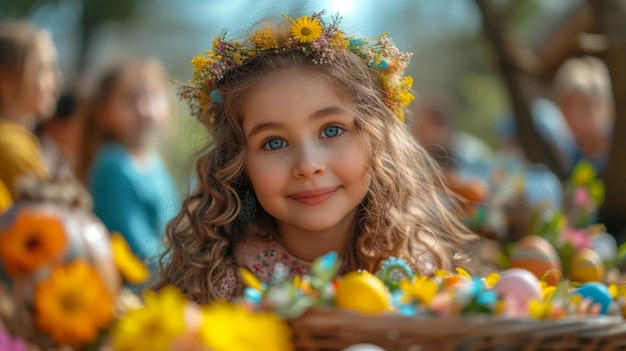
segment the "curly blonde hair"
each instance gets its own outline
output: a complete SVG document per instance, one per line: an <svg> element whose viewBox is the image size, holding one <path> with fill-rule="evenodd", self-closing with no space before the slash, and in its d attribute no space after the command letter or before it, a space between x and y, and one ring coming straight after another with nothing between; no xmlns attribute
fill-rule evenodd
<svg viewBox="0 0 626 351"><path fill-rule="evenodd" d="M451 269L460 265L467 267L470 258L463 254L466 244L475 238L455 215L453 196L449 194L436 164L411 136L406 127L383 102L383 93L378 76L356 55L346 50L339 53L334 62L326 64L315 64L304 54L298 51L260 55L229 71L218 84L219 93L225 101L210 114L200 118L213 137L207 151L197 162L198 188L184 201L183 210L170 224L166 233L170 246L162 258L162 276L158 288L172 283L194 300L203 303L223 297L218 289L228 270L242 265L237 257L236 244L253 237L273 240L278 233L274 221L262 208L258 209L254 222L245 225L236 219L241 209L241 197L252 189L244 172L244 151L246 142L242 127L242 106L247 95L261 84L265 77L274 72L295 67L323 77L336 89L336 93L353 105L356 127L361 136L365 154L369 155L368 170L372 180L370 188L357 213L353 228L352 243L343 258L343 273L356 269L377 270L388 256L404 257L409 260L417 271L428 274L435 268Z"/></svg>

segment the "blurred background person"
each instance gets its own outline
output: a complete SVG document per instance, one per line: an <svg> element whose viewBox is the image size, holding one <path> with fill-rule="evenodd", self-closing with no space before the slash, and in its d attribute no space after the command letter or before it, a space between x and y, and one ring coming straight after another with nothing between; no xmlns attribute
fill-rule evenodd
<svg viewBox="0 0 626 351"><path fill-rule="evenodd" d="M430 91L417 94L418 98L413 107L412 124L412 132L417 140L435 159L444 171L450 188L471 202L477 202L485 200L489 192L488 186L485 182L489 176L490 163L493 156L490 147L484 142L470 133L458 130L454 124L455 112L455 107L450 98L444 93L440 91Z"/></svg>
<svg viewBox="0 0 626 351"><path fill-rule="evenodd" d="M101 219L110 231L117 231L125 237L134 253L142 259L148 261L150 269L154 272L158 269L157 259L163 248L162 239L167 223L177 212L180 205L179 194L169 171L155 147L154 142L159 130L169 118L170 110L163 68L159 62L153 59L135 59L120 63L104 73L98 83L87 116L83 136L81 172L93 197L95 214Z"/></svg>
<svg viewBox="0 0 626 351"><path fill-rule="evenodd" d="M611 143L613 127L615 119L613 97L610 77L607 69L603 62L597 58L590 56L571 58L561 65L554 78L551 89L551 97L560 110L575 142L574 147L570 150L563 150L570 161L566 170L571 170L579 160L585 159L593 165L598 173L602 173L606 165L609 150Z"/></svg>
<svg viewBox="0 0 626 351"><path fill-rule="evenodd" d="M16 182L21 175L31 174L44 178L49 178L49 171L44 163L39 142L33 131L38 123L47 119L54 113L56 102L62 83L62 78L57 61L57 50L48 31L36 27L26 20L10 20L0 24L0 181L9 192L14 201L16 194Z"/></svg>
<svg viewBox="0 0 626 351"><path fill-rule="evenodd" d="M82 133L84 129L84 109L82 100L76 93L66 92L58 99L55 112L51 118L40 125L37 129L37 134L41 143L44 160L50 172L58 177L70 177L74 178L77 171L80 153L80 144L82 141Z"/></svg>

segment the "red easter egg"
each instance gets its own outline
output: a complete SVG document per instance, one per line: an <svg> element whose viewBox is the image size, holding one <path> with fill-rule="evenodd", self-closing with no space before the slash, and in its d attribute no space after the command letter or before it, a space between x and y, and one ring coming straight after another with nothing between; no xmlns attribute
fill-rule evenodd
<svg viewBox="0 0 626 351"><path fill-rule="evenodd" d="M546 282L550 285L557 285L561 275L555 271L561 272L561 263L558 254L552 245L545 238L534 235L530 235L523 238L517 242L511 253L510 262L511 268L522 268L532 272L539 280L546 274Z"/></svg>

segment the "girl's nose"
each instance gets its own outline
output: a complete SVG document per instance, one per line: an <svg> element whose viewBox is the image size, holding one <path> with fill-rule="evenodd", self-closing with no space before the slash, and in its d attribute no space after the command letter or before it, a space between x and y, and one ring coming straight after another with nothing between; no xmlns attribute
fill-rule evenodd
<svg viewBox="0 0 626 351"><path fill-rule="evenodd" d="M324 174L326 168L326 164L325 160L326 156L324 151L314 143L303 143L298 147L299 151L295 155L294 167L293 168L292 173L295 178L309 178L318 176Z"/></svg>

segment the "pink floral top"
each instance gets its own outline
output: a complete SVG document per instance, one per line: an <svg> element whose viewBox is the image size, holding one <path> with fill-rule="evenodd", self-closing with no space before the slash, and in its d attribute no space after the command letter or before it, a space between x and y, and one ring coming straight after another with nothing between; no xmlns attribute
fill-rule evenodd
<svg viewBox="0 0 626 351"><path fill-rule="evenodd" d="M290 271L289 276L292 278L297 275L301 275L310 274L311 267L311 263L297 258L292 255L277 242L257 241L251 241L237 247L239 253L239 257L245 267L250 271L262 282L269 283L271 277L276 263L279 262L285 266ZM233 269L229 269L221 283L220 290L221 294L226 298L233 298L234 291L238 284L239 280L238 273Z"/></svg>

